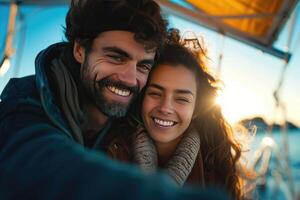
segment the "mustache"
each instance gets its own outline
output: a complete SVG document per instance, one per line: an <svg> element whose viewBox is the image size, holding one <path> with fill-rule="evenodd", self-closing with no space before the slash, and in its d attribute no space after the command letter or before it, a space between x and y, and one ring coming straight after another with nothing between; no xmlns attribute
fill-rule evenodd
<svg viewBox="0 0 300 200"><path fill-rule="evenodd" d="M104 87L105 86L109 86L107 85L111 86L126 90L128 90L132 93L134 94L138 94L140 90L140 89L139 85L133 86L127 86L126 83L125 83L121 81L115 81L108 78L103 78L105 79L102 79L97 82L100 88Z"/></svg>

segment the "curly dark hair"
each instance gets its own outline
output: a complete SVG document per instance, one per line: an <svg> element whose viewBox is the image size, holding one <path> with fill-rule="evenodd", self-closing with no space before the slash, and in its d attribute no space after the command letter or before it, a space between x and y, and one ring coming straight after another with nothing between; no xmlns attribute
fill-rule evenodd
<svg viewBox="0 0 300 200"><path fill-rule="evenodd" d="M167 21L162 17L159 5L154 0L72 0L66 19L65 35L68 41L72 44L76 41L88 51L90 50L93 40L102 32L113 30L123 30L133 32L137 41L145 45L146 49L154 49L158 52L164 42L166 34Z"/></svg>
<svg viewBox="0 0 300 200"><path fill-rule="evenodd" d="M173 67L182 66L192 71L195 75L197 83L197 93L196 104L193 117L191 124L198 132L200 136L201 146L201 152L203 160L204 170L206 175L205 180L206 184L216 185L224 189L234 199L241 199L241 189L237 166L238 161L241 155L241 147L235 140L233 137L233 130L222 114L220 106L215 103L216 96L219 89L216 85L217 81L208 71L203 60L204 57L206 57L204 48L200 48L196 50L191 50L185 46L184 41L181 39L179 30L174 29L169 31L169 35L167 43L159 58L155 67L158 67L162 64L167 64ZM148 81L152 78L150 73Z"/></svg>

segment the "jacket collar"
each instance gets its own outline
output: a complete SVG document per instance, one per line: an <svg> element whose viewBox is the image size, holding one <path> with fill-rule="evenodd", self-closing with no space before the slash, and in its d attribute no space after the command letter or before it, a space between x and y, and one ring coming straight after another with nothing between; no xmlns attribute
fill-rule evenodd
<svg viewBox="0 0 300 200"><path fill-rule="evenodd" d="M53 59L60 57L64 54L67 48L69 48L69 44L65 42L60 42L62 43L57 43L50 46L44 50L39 53L35 61L36 79L36 84L40 97L42 105L46 113L49 118L56 126L70 137L75 140L65 120L61 111L58 106L55 102L54 98L54 94L51 90L49 80L47 75L47 71L49 68ZM93 149L100 149L102 144L103 139L108 131L112 123L112 119L109 119L108 121L100 131L94 145L93 144Z"/></svg>
<svg viewBox="0 0 300 200"><path fill-rule="evenodd" d="M51 64L51 61L55 58L59 57L62 53L67 45L67 43L63 42L61 43L57 43L52 45L40 52L36 58L35 62L36 78L36 83L37 89L40 95L41 103L47 115L52 122L61 130L65 133L72 138L74 138L73 137L66 123L63 118L63 116L59 108L55 103L54 99L54 95L50 88L49 80L48 79L47 74L47 70Z"/></svg>

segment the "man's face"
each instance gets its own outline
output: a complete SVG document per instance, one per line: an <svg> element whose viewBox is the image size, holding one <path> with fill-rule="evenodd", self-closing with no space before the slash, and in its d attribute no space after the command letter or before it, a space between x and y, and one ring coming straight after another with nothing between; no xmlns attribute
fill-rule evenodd
<svg viewBox="0 0 300 200"><path fill-rule="evenodd" d="M94 40L90 52L85 52L83 48L79 46L79 51L83 54L82 58L74 57L82 64L81 71L81 79L86 93L90 101L104 114L109 117L120 117L125 115L128 108L133 99L134 99L145 85L147 80L148 75L154 63L155 51L146 51L143 45L135 41L133 33L125 31L108 31L102 33ZM76 44L75 46L75 55L76 53Z"/></svg>

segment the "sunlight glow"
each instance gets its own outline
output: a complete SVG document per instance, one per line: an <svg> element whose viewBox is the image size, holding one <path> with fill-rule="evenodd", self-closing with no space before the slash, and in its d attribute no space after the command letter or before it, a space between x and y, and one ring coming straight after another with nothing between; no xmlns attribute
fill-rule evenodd
<svg viewBox="0 0 300 200"><path fill-rule="evenodd" d="M238 121L242 118L257 115L263 107L259 97L254 91L252 91L240 83L237 83L229 85L227 84L225 89L219 93L218 97L216 99L216 103L220 105L222 109L223 114L230 123L234 123Z"/></svg>
<svg viewBox="0 0 300 200"><path fill-rule="evenodd" d="M263 138L262 143L264 146L270 146L271 147L275 145L275 141L273 140L274 139L268 136L267 136Z"/></svg>
<svg viewBox="0 0 300 200"><path fill-rule="evenodd" d="M2 65L0 67L0 76L3 76L5 73L6 75L6 73L10 67L10 62L9 58L4 58Z"/></svg>

